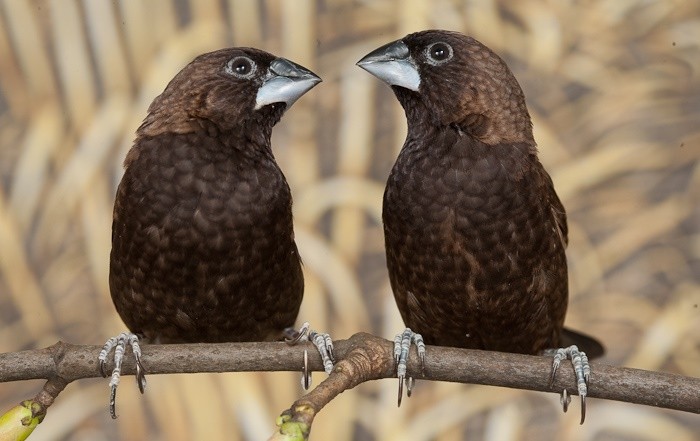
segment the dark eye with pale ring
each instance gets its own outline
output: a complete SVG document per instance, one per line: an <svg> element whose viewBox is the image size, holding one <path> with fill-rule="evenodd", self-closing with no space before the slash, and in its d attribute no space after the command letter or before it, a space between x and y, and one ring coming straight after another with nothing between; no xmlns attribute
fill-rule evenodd
<svg viewBox="0 0 700 441"><path fill-rule="evenodd" d="M240 56L230 60L227 64L225 70L229 74L239 78L251 78L257 69L256 64L249 58L244 56Z"/></svg>
<svg viewBox="0 0 700 441"><path fill-rule="evenodd" d="M438 42L431 45L427 48L427 57L429 62L436 64L440 64L445 62L452 58L453 54L453 49L449 44L442 42Z"/></svg>

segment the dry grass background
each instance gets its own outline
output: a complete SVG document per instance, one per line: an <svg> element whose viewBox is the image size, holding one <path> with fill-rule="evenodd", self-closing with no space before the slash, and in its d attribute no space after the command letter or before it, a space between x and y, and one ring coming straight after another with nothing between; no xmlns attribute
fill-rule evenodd
<svg viewBox="0 0 700 441"><path fill-rule="evenodd" d="M301 317L341 339L363 329L390 338L402 325L390 293L384 262L380 214L383 185L406 132L402 111L387 87L353 65L358 58L379 45L422 28L446 28L469 33L505 57L525 89L542 158L569 213L571 299L567 323L604 339L610 363L700 377L700 2L624 0L588 1L349 1L152 0L148 1L2 1L0 8L0 352L47 346L59 340L95 345L124 328L111 306L107 283L111 209L123 159L149 103L181 67L201 52L232 45L253 45L301 63L317 72L325 81L296 104L273 133L274 152L294 191L296 228L300 250L305 261L306 291ZM700 419L695 415L591 399L586 425L578 427L578 403L564 416L555 395L470 385L419 383L414 397L395 407L396 382L387 380L363 385L338 397L317 419L311 440L671 440L700 440ZM142 398L129 377L120 390L117 422L108 418L106 381L95 380L73 383L63 392L31 440L260 440L272 433L274 417L300 394L298 376L290 373L151 376L148 392ZM0 384L0 409L38 392L41 382Z"/></svg>

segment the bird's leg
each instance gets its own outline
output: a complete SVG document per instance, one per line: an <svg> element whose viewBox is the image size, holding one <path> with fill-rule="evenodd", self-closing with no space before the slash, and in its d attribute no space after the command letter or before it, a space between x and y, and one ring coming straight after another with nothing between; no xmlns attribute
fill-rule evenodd
<svg viewBox="0 0 700 441"><path fill-rule="evenodd" d="M146 385L145 369L143 367L141 360L141 353L138 335L128 332L124 332L115 337L109 338L104 345L98 357L99 361L99 369L103 377L108 377L105 369L107 358L110 352L114 349L114 367L109 385L110 389L110 413L113 419L117 419L116 410L116 392L119 385L124 354L128 345L130 345L136 362L136 376L137 384L141 393L144 393Z"/></svg>
<svg viewBox="0 0 700 441"><path fill-rule="evenodd" d="M544 351L546 355L553 355L553 359L552 370L550 380L550 388L554 381L556 373L562 361L568 358L572 361L577 383L578 394L581 399L581 419L580 424L584 424L586 411L586 400L587 392L590 376L590 366L585 352L579 350L576 344L565 348L549 349ZM568 405L571 400L565 388L562 394L561 401L564 412L568 410Z"/></svg>
<svg viewBox="0 0 700 441"><path fill-rule="evenodd" d="M285 341L291 346L303 341L311 341L317 349L322 359L324 370L329 375L333 368L334 357L332 340L329 334L325 333L319 333L310 329L309 322L304 322L299 331L289 327L285 331ZM308 355L305 350L305 359L302 378L302 385L306 391L309 389L311 382L311 373L308 368Z"/></svg>
<svg viewBox="0 0 700 441"><path fill-rule="evenodd" d="M421 363L421 368L424 368L425 356L425 346L421 334L415 333L408 327L401 333L396 335L394 341L394 354L397 370L397 376L399 381L398 400L398 406L400 406L402 401L404 380L406 382L407 390L407 396L410 397L414 383L413 377L406 378L407 368L407 363L411 342L413 342L416 346Z"/></svg>

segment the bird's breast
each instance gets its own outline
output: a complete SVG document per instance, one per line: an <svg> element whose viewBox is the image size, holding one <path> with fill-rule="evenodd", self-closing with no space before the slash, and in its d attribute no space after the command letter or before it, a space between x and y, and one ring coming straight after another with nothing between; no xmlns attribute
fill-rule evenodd
<svg viewBox="0 0 700 441"><path fill-rule="evenodd" d="M565 296L566 266L563 247L556 236L551 234L552 217L536 173L529 173L516 152L480 146L468 151L440 146L408 146L401 153L387 183L383 214L388 268L396 298L407 325L429 335L428 341L464 347L502 347L488 341L485 331L505 325L525 329L525 318L547 314L550 291L558 290ZM435 336L439 330L451 335L448 342ZM457 330L450 324L458 322L462 325ZM445 329L426 330L430 325ZM563 273L555 272L554 267L563 268Z"/></svg>
<svg viewBox="0 0 700 441"><path fill-rule="evenodd" d="M110 261L110 288L115 305L130 329L164 341L234 341L259 339L294 322L303 291L303 279L292 228L291 196L284 176L271 157L237 154L221 149L214 139L181 137L145 140L128 165L118 190L115 204L112 249ZM149 311L157 311L155 323Z"/></svg>
<svg viewBox="0 0 700 441"><path fill-rule="evenodd" d="M414 225L422 230L426 226L437 226L450 220L461 228L479 228L504 218L527 207L528 186L532 183L526 178L514 179L510 169L519 166L514 158L500 158L497 152L484 151L479 154L461 151L455 147L433 151L426 149L413 151L409 149L403 150L388 180L385 196L385 211L397 217L399 222Z"/></svg>

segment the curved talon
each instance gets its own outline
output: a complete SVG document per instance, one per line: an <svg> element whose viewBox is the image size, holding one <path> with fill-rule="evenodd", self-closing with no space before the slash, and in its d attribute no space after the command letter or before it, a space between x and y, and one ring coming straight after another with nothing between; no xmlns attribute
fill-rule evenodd
<svg viewBox="0 0 700 441"><path fill-rule="evenodd" d="M568 409L569 405L571 401L571 397L568 393L568 389L564 389L561 395L560 396L560 402L562 406L564 414L565 413L569 410Z"/></svg>
<svg viewBox="0 0 700 441"><path fill-rule="evenodd" d="M100 360L99 365L99 371L103 378L107 378L107 374L105 370L106 366L106 362L104 360Z"/></svg>
<svg viewBox="0 0 700 441"><path fill-rule="evenodd" d="M303 361L304 361L302 372L302 386L305 391L310 389L311 383L311 372L308 365L308 352L305 348L304 353Z"/></svg>
<svg viewBox="0 0 700 441"><path fill-rule="evenodd" d="M586 402L585 397L586 399L586 395L581 395L581 416L580 425L582 425L584 423L586 414Z"/></svg>
<svg viewBox="0 0 700 441"><path fill-rule="evenodd" d="M285 341L288 345L292 346L297 344L302 341L305 341L306 336L309 331L310 326L309 322L304 322L299 330L290 329L291 337L285 337Z"/></svg>
<svg viewBox="0 0 700 441"><path fill-rule="evenodd" d="M110 395L109 406L110 414L112 419L117 419L116 408L116 393L117 389L116 385L112 385L111 387L110 385Z"/></svg>
<svg viewBox="0 0 700 441"><path fill-rule="evenodd" d="M407 382L407 397L411 397L413 387L415 382L413 377L408 377Z"/></svg>
<svg viewBox="0 0 700 441"><path fill-rule="evenodd" d="M404 378L401 376L399 376L398 379L399 380L398 395L397 407L400 407L402 402L403 390L403 386Z"/></svg>
<svg viewBox="0 0 700 441"><path fill-rule="evenodd" d="M142 365L140 355L136 359L136 378L139 390L142 395L145 391L146 385L147 383L145 373L146 373L145 369Z"/></svg>

